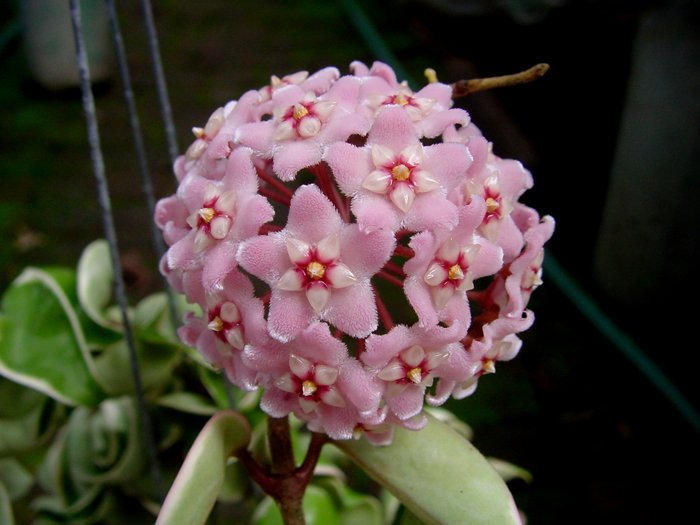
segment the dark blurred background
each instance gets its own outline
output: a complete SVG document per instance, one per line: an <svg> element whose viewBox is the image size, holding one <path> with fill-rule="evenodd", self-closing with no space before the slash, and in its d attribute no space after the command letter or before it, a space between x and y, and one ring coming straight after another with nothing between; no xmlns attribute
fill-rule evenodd
<svg viewBox="0 0 700 525"><path fill-rule="evenodd" d="M692 271L698 259L700 121L700 3L692 1L498 0L280 1L161 1L152 5L181 151L193 140L189 129L203 124L215 108L278 75L336 65L344 74L353 59L370 64L377 56L377 38L368 41L358 29L358 8L410 77L420 86L425 68L433 67L443 82L513 73L545 61L552 67L544 78L531 84L474 94L455 103L468 110L500 156L519 159L533 174L536 184L521 200L558 220L548 253L693 404L697 401L694 321L698 282ZM484 453L517 463L534 474L531 484L516 480L510 486L531 524L687 522L698 486L698 428L640 371L638 361L622 353L567 297L571 290L546 274L531 303L537 318L516 361L500 364L497 375L483 378L474 397L449 405L474 427L476 444ZM5 6L0 37L0 178L0 291L28 264L74 265L83 247L102 235L79 92L71 80L47 69L53 66L65 74L70 66L60 66L54 7L64 2L29 0ZM94 9L95 25L90 34L99 125L125 272L132 295L143 294L159 286L146 211L120 84L97 2L85 2L84 13ZM117 1L135 92L158 198L173 193L175 186L165 142L139 1Z"/></svg>

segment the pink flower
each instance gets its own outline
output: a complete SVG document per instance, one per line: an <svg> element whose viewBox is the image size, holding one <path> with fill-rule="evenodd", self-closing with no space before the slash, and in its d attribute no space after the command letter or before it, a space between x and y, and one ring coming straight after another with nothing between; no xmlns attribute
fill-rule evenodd
<svg viewBox="0 0 700 525"><path fill-rule="evenodd" d="M362 231L385 229L395 231L402 227L414 231L439 227L451 228L457 221L457 207L446 198L448 192L457 185L471 162L469 151L461 144L439 144L425 146L420 142L409 116L399 107L387 106L379 114L369 133L366 146L360 148L344 142L338 142L328 147L325 159L330 166L342 191L352 198L352 210Z"/></svg>
<svg viewBox="0 0 700 525"><path fill-rule="evenodd" d="M459 223L452 231L440 229L432 232L428 231L415 235L409 243L416 255L404 265L407 276L404 285L407 297L419 317L420 325L425 327L436 325L439 321L460 320L466 328L469 324L470 314L466 292L474 287L474 280L493 274L499 271L503 263L503 256L501 248L482 237L476 231L481 222L485 207L484 200L474 198L469 205L461 207L459 211Z"/></svg>
<svg viewBox="0 0 700 525"><path fill-rule="evenodd" d="M402 421L417 416L422 409L426 388L432 385L435 378L444 376L449 377L466 375L470 366L459 340L462 327L456 322L450 327L425 330L417 326L409 327L398 325L385 335L372 335L367 339L366 351L361 354L360 359L385 385L384 398L390 413ZM447 362L450 366L442 366Z"/></svg>
<svg viewBox="0 0 700 525"><path fill-rule="evenodd" d="M286 351L279 354L287 357L276 364L275 377L271 385L267 386L261 402L263 410L274 417L282 417L292 412L302 419L310 422L311 428L325 432L337 439L349 439L357 425L362 422L379 425L384 415L379 411L380 387L377 381L364 371L357 361L349 356L346 346L332 335L326 323L316 322L300 333L294 341L284 346Z"/></svg>
<svg viewBox="0 0 700 525"><path fill-rule="evenodd" d="M234 269L224 280L221 292L206 295L205 302L201 305L204 312L203 318L188 312L185 318L185 324L178 329L178 334L185 343L197 348L210 364L217 368L224 369L231 383L245 390L254 390L257 386L257 372L242 361L241 352L247 344L267 344L269 337L267 333L262 302L254 297L252 285L248 279Z"/></svg>
<svg viewBox="0 0 700 525"><path fill-rule="evenodd" d="M489 348L480 358L473 370L473 375L462 381L456 381L450 394L456 399L462 399L472 394L476 389L479 378L486 374L492 374L496 372L496 361L508 361L514 358L518 353L522 345L522 341L518 337L513 334L509 334L496 341L492 341Z"/></svg>
<svg viewBox="0 0 700 525"><path fill-rule="evenodd" d="M280 232L250 238L240 246L238 259L243 268L270 285L272 292L268 322L271 334L279 341L288 342L313 321L319 319L326 321L353 337L365 337L377 328L377 314L370 279L383 265L392 253L395 241L392 235L384 230L364 234L354 225L345 224L334 206L314 184L298 188L292 199L286 228Z"/></svg>
<svg viewBox="0 0 700 525"><path fill-rule="evenodd" d="M235 141L259 151L263 157L272 159L274 171L281 180L289 181L294 179L299 170L312 166L321 161L325 147L332 143L345 140L353 134L365 134L370 126L368 120L356 112L359 89L359 82L351 77L344 77L333 84L327 93L319 96L296 85L291 85L273 93L272 119L241 126L237 131Z"/></svg>
<svg viewBox="0 0 700 525"><path fill-rule="evenodd" d="M456 125L465 126L469 121L469 115L463 109L451 109L453 104L451 86L437 82L431 83L415 93L410 89L406 81L398 82L393 70L386 64L379 62L374 62L370 70L361 62L352 62L351 69L357 77L361 78L363 87L362 92L363 104L368 108L370 115L375 116L384 106L395 105L403 108L413 123L419 136L423 137L432 138L439 136L446 128Z"/></svg>

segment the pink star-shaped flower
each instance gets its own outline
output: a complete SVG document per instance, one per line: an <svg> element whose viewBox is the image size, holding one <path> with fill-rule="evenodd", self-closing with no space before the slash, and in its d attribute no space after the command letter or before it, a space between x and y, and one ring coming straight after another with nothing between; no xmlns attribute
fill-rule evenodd
<svg viewBox="0 0 700 525"><path fill-rule="evenodd" d="M257 386L257 372L242 361L241 352L246 345L252 343L258 345L267 344L269 339L264 318L264 308L262 302L253 295L253 287L249 279L234 269L227 275L222 284L221 291L217 293L207 294L202 305L203 317L197 316L190 311L185 317L185 324L177 330L182 341L196 349L216 368L224 369L232 384L246 390L254 390Z"/></svg>
<svg viewBox="0 0 700 525"><path fill-rule="evenodd" d="M384 416L379 407L381 396L381 384L364 370L356 360L350 357L344 343L333 336L325 323L315 322L299 334L295 340L285 345L285 351L276 353L279 358L262 363L264 350L258 350L252 346L246 349L249 361L261 365L271 378L265 389L261 402L263 410L274 417L282 417L291 412L303 420L309 421L310 428L327 433L336 439L349 439L358 424L379 424Z"/></svg>
<svg viewBox="0 0 700 525"><path fill-rule="evenodd" d="M474 198L470 204L460 208L458 225L451 231L442 229L424 232L414 235L409 244L416 254L403 265L407 276L404 282L406 296L418 315L420 326L427 327L435 325L440 321L459 319L466 328L469 324L470 314L466 291L471 290L475 279L496 273L503 265L502 249L476 233L486 206L483 200Z"/></svg>
<svg viewBox="0 0 700 525"><path fill-rule="evenodd" d="M469 374L473 366L459 341L463 328L458 321L445 328L438 327L427 330L422 329L416 325L409 327L398 325L385 335L372 335L367 339L365 352L361 354L360 359L385 385L384 397L389 411L400 420L406 420L419 414L422 409L426 388L432 385L435 378L444 377L449 381Z"/></svg>
<svg viewBox="0 0 700 525"><path fill-rule="evenodd" d="M370 132L365 147L357 147L347 143L335 143L328 148L325 158L331 168L342 191L352 198L352 210L362 231L373 231L383 229L395 231L401 227L414 231L439 227L450 228L457 223L457 207L446 198L447 193L456 186L464 175L471 161L471 157L466 147L458 143L423 146L420 142L409 116L399 106L387 106L381 110Z"/></svg>
<svg viewBox="0 0 700 525"><path fill-rule="evenodd" d="M268 321L270 332L278 341L288 342L313 321L319 319L326 321L353 337L365 337L377 328L377 313L370 278L381 269L392 253L395 243L394 236L388 231L361 232L357 226L344 223L335 207L315 184L298 187L292 198L287 225L282 231L262 236L253 237L242 243L238 253L238 261L244 269L266 282L272 289Z"/></svg>
<svg viewBox="0 0 700 525"><path fill-rule="evenodd" d="M413 123L418 134L422 137L433 138L438 136L448 127L458 125L466 125L470 120L467 112L461 109L453 108L452 90L451 86L438 82L429 83L417 92L412 91L406 81L399 82L396 77L394 71L387 65L381 62L374 62L369 70L362 62L353 62L350 67L354 74L362 80L362 86L361 97L372 118L386 105L397 105L405 111Z"/></svg>
<svg viewBox="0 0 700 525"><path fill-rule="evenodd" d="M261 226L272 219L274 212L266 198L258 194L257 176L247 148L239 148L227 159L225 176L219 181L210 180L191 172L181 181L175 199L171 197L158 202L155 212L156 223L168 234L167 238L174 241L164 256L163 269L174 281L183 278L182 273L199 269L208 263L220 268L219 273L224 276L235 263L235 259L229 259L223 266L221 257L209 257L211 250L227 250L227 245L234 244L257 233ZM182 282L175 288L182 289Z"/></svg>
<svg viewBox="0 0 700 525"><path fill-rule="evenodd" d="M359 88L359 80L346 76L334 83L327 93L319 96L296 85L289 85L273 93L272 119L243 125L236 132L235 141L261 152L264 157L272 159L274 171L281 180L288 181L293 180L301 169L317 164L321 161L325 146L332 143L345 140L353 134L365 135L369 127L369 121L356 111Z"/></svg>

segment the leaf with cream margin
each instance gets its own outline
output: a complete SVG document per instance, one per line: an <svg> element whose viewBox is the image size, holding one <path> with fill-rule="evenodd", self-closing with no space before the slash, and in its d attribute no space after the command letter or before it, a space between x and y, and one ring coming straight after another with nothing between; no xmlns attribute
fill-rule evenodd
<svg viewBox="0 0 700 525"><path fill-rule="evenodd" d="M227 410L218 413L209 420L200 432L188 453L167 495L157 519L156 525L201 525L205 524L224 483L227 461L236 451L246 447L250 439L250 427L246 419L238 412Z"/></svg>
<svg viewBox="0 0 700 525"><path fill-rule="evenodd" d="M1 481L0 484L0 523L7 525L14 525L15 523L13 512L12 505L9 494Z"/></svg>
<svg viewBox="0 0 700 525"><path fill-rule="evenodd" d="M68 295L75 285L73 272L57 269L48 271L29 267L16 279L4 294L0 319L0 374L14 381L39 391L65 404L92 406L97 405L104 395L96 379L94 363L76 312L72 305Z"/></svg>
<svg viewBox="0 0 700 525"><path fill-rule="evenodd" d="M521 521L514 501L505 483L483 455L469 442L447 425L428 415L428 424L418 432L396 427L392 444L385 447L376 447L365 440L333 442L372 478L392 492L412 513L427 525L520 525Z"/></svg>
<svg viewBox="0 0 700 525"><path fill-rule="evenodd" d="M77 292L81 307L92 321L106 328L117 329L106 317L104 312L111 302L113 287L113 268L108 244L105 240L101 239L92 242L83 250L77 266Z"/></svg>

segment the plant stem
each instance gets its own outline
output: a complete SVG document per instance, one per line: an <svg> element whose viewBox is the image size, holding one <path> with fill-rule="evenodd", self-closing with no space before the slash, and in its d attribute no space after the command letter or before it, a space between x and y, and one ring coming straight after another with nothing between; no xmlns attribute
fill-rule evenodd
<svg viewBox="0 0 700 525"><path fill-rule="evenodd" d="M518 73L507 75L477 79L463 80L458 81L452 84L453 92L452 98L456 98L464 96L480 91L502 87L511 86L531 82L543 76L549 68L549 65L545 63L540 63L524 71Z"/></svg>
<svg viewBox="0 0 700 525"><path fill-rule="evenodd" d="M270 447L271 463L270 467L266 468L257 463L247 450L240 451L237 456L254 481L269 495L276 501L285 525L305 525L305 519L303 511L303 498L305 490L312 476L322 448L328 439L326 435L317 433L311 433L311 441L305 459L300 466L296 467L293 454L289 421L287 417L279 418L268 417L268 442Z"/></svg>

